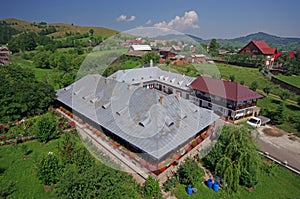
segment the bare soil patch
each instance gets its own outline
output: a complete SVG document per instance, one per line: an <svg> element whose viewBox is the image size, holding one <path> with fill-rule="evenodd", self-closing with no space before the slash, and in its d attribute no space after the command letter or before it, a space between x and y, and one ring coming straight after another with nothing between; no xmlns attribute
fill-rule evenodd
<svg viewBox="0 0 300 199"><path fill-rule="evenodd" d="M265 135L275 137L279 137L283 136L284 133L282 132L283 131L277 128L266 128L262 130Z"/></svg>
<svg viewBox="0 0 300 199"><path fill-rule="evenodd" d="M51 186L47 185L44 185L44 191L47 192L51 191L52 187L51 189Z"/></svg>
<svg viewBox="0 0 300 199"><path fill-rule="evenodd" d="M297 140L296 136L292 135L288 135L290 136L288 138L293 141L296 141Z"/></svg>

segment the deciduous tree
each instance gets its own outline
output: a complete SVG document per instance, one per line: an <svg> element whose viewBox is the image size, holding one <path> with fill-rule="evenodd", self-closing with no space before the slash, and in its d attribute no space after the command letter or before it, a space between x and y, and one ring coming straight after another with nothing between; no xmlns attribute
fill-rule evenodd
<svg viewBox="0 0 300 199"><path fill-rule="evenodd" d="M149 52L142 56L141 60L143 64L151 63L150 62L151 59L153 62L154 63L158 63L159 59L159 55L156 54L152 52Z"/></svg>
<svg viewBox="0 0 300 199"><path fill-rule="evenodd" d="M54 115L50 112L47 113L41 116L40 117L33 126L36 138L41 142L47 142L54 138L58 135L58 124Z"/></svg>
<svg viewBox="0 0 300 199"><path fill-rule="evenodd" d="M234 192L238 190L238 186L241 185L248 187L253 187L257 184L258 180L258 175L260 171L260 166L262 162L257 150L256 146L249 130L245 127L237 127L223 126L222 133L217 143L205 160L205 164L209 165L211 169L215 170L216 174L223 178L224 182L227 183L226 189L230 192Z"/></svg>

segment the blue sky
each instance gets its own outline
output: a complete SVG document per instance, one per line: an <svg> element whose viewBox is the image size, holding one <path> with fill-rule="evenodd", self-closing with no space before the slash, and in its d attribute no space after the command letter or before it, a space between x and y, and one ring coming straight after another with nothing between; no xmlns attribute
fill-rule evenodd
<svg viewBox="0 0 300 199"><path fill-rule="evenodd" d="M253 0L249 1L245 0L84 0L50 0L46 1L40 0L9 0L2 3L0 15L0 19L11 17L37 22L44 21L49 23L60 22L86 26L100 26L122 31L142 26L147 27L147 26L166 27L195 35L205 39L218 38L232 38L246 35L260 31L280 36L300 37L300 11L300 0Z"/></svg>

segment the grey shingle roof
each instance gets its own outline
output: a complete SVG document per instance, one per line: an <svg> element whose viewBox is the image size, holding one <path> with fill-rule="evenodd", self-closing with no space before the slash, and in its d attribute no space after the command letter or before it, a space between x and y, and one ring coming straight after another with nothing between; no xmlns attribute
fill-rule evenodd
<svg viewBox="0 0 300 199"><path fill-rule="evenodd" d="M152 50L150 46L148 45L131 45L132 50L137 51L151 51Z"/></svg>
<svg viewBox="0 0 300 199"><path fill-rule="evenodd" d="M197 106L182 98L178 98L174 95L164 96L158 92L140 87L126 84L110 79L106 79L99 75L94 74L85 76L66 88L61 89L57 91L57 100L70 107L74 110L78 112L145 152L157 160L163 159L166 155L183 145L200 131L218 119L218 116L211 111ZM163 96L163 103L158 102Z"/></svg>
<svg viewBox="0 0 300 199"><path fill-rule="evenodd" d="M116 78L116 80L120 82L124 82L130 84L136 84L144 82L156 81L161 82L168 85L179 88L183 90L189 90L189 86L196 78L184 75L171 72L162 70L160 68L156 67L147 67L143 68L139 68L124 70L120 70L108 77L111 79Z"/></svg>

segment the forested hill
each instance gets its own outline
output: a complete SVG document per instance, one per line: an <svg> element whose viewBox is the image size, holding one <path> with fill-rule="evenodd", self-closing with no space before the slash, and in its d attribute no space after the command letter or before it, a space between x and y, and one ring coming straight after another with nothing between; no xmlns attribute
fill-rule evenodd
<svg viewBox="0 0 300 199"><path fill-rule="evenodd" d="M232 39L217 39L218 44L219 43L221 47L224 46L231 46L236 48L240 48L244 46L252 40L263 40L267 42L271 47L276 47L280 51L292 51L296 50L300 48L300 38L292 38L282 37L276 36L261 32L257 32L259 33L250 34L246 36L236 38ZM204 40L196 36L188 35L200 43L208 44L211 40Z"/></svg>
<svg viewBox="0 0 300 199"><path fill-rule="evenodd" d="M92 28L92 34L96 35L100 35L103 37L108 37L113 35L118 32L111 29L100 27L82 26L78 26L73 24L57 23L49 24L45 22L29 22L13 18L9 18L0 20L0 44L6 44L13 35L19 34L23 32L34 32L40 35L45 35L56 38L63 37L67 34L78 33L83 34L88 33Z"/></svg>

